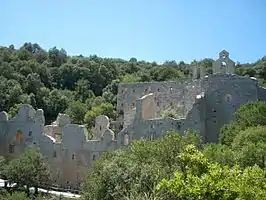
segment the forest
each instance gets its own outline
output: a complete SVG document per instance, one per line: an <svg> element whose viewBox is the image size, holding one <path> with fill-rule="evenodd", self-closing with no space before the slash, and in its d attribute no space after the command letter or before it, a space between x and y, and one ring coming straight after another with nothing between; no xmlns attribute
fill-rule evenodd
<svg viewBox="0 0 266 200"><path fill-rule="evenodd" d="M129 147L102 154L96 161L85 177L81 187L81 199L92 200L183 200L235 200L257 200L266 199L266 102L257 101L243 105L235 112L235 120L223 127L220 132L220 140L218 144L203 144L200 137L190 129L182 136L175 132L169 131L162 138L150 141L146 140L134 141ZM95 116L102 114L109 115L114 121L117 114L115 109L116 105L117 85L122 82L161 81L175 80L192 77L192 67L195 62L204 65L207 73L212 74L212 58L207 58L189 63L172 61L166 61L162 64L139 61L133 57L129 61L113 58L101 58L95 55L85 57L81 55L75 56L69 56L65 50L54 47L46 51L37 44L26 43L17 50L13 45L0 48L0 110L6 110L10 117L14 116L21 104L28 103L37 108L43 108L47 125L56 119L58 112L69 114L74 123L86 124L88 128L92 127ZM11 183L16 183L20 186L37 187L44 181L49 178L49 167L38 150L28 149L20 157L7 163L4 159L0 161L0 175ZM266 85L266 58L265 56L252 63L236 63L237 74L256 77L261 85ZM0 190L0 199L29 199L28 189L25 193L9 190ZM36 199L51 199L49 198L36 195Z"/></svg>

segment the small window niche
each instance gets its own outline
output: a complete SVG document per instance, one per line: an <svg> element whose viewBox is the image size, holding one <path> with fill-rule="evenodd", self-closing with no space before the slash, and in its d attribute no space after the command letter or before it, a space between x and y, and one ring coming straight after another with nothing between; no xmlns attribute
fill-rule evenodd
<svg viewBox="0 0 266 200"><path fill-rule="evenodd" d="M212 119L213 123L217 124L215 123L217 123L216 117L213 117Z"/></svg>
<svg viewBox="0 0 266 200"><path fill-rule="evenodd" d="M173 102L171 100L170 102L170 106L172 109L173 105Z"/></svg>
<svg viewBox="0 0 266 200"><path fill-rule="evenodd" d="M32 135L32 131L29 131L28 136L31 137Z"/></svg>
<svg viewBox="0 0 266 200"><path fill-rule="evenodd" d="M121 109L120 108L119 115L123 115L124 113L125 112Z"/></svg>
<svg viewBox="0 0 266 200"><path fill-rule="evenodd" d="M123 124L122 122L119 126L119 129L122 130L123 128Z"/></svg>
<svg viewBox="0 0 266 200"><path fill-rule="evenodd" d="M73 152L72 156L72 160L75 160L75 154Z"/></svg>
<svg viewBox="0 0 266 200"><path fill-rule="evenodd" d="M225 97L224 97L226 102L231 102L232 100L232 95L230 94L226 94Z"/></svg>
<svg viewBox="0 0 266 200"><path fill-rule="evenodd" d="M92 160L94 161L96 159L96 155L93 155Z"/></svg>
<svg viewBox="0 0 266 200"><path fill-rule="evenodd" d="M53 152L53 157L56 158L57 156L56 151Z"/></svg>
<svg viewBox="0 0 266 200"><path fill-rule="evenodd" d="M9 143L9 147L8 150L9 148L9 153L14 153L14 145L10 144Z"/></svg>

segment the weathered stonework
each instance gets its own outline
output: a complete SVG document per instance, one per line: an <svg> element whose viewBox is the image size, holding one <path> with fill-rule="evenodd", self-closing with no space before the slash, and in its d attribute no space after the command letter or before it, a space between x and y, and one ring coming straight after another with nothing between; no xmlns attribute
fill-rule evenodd
<svg viewBox="0 0 266 200"><path fill-rule="evenodd" d="M240 105L250 101L261 100L266 100L266 89L259 87L256 79L252 78L235 75L234 62L230 60L228 52L222 51L219 56L219 58L213 65L213 74L206 76L203 71L200 72L198 66L194 74L194 79L188 80L189 79L172 82L162 82L128 83L120 84L118 88L117 107L117 111L119 115L117 122L116 139L114 133L109 127L110 122L108 116L98 116L95 120L95 125L92 130L93 136L93 140L87 140L88 132L84 125L71 124L71 120L67 115L59 114L56 121L50 125L44 126L45 122L42 109L36 110L30 105L23 105L20 109L15 117L9 120L6 112L0 112L0 155L10 159L17 157L22 153L27 146L35 146L40 148L42 154L47 157L51 166L53 179L51 184L56 184L62 187L66 187L77 188L82 180L86 172L91 166L94 160L103 152L129 145L132 140L144 138L151 140L160 137L168 130L174 130L182 134L188 129L192 129L201 135L204 142L217 142L220 128L233 119L233 114ZM176 119L174 118L161 116L161 112L170 108L180 114ZM228 62L226 68L221 68L221 63L224 61Z"/></svg>
<svg viewBox="0 0 266 200"><path fill-rule="evenodd" d="M118 128L118 145L127 144L134 139L139 139L144 137L149 138L154 138L159 137L167 130L173 129L182 134L188 129L193 129L200 134L204 142L218 142L218 135L221 127L225 124L233 120L233 114L240 105L250 101L261 100L266 100L266 89L259 87L256 78L252 78L235 75L235 64L229 57L229 53L224 50L219 54L219 58L213 64L213 74L206 77L203 70L199 66L195 66L192 80L181 80L178 82L161 82L139 83L129 83L119 85L117 107L118 113L126 113L129 109L131 113L129 120L128 115L122 115L118 118L120 126ZM129 105L137 105L146 102L146 98L140 98L149 92L153 92L153 99L149 101L155 102L155 110L139 107L135 109L128 108ZM160 110L166 110L171 104L173 109L181 113L180 118L176 119L166 118L162 118L158 115ZM146 119L139 117L140 113L147 112L156 114L155 118ZM124 141L126 137L127 142Z"/></svg>
<svg viewBox="0 0 266 200"><path fill-rule="evenodd" d="M234 74L235 72L235 64L229 57L229 53L225 50L224 50L219 53L219 59L216 60L213 64L213 73L225 73Z"/></svg>
<svg viewBox="0 0 266 200"><path fill-rule="evenodd" d="M101 153L111 149L117 148L117 143L114 139L114 135L113 131L109 129L109 119L105 116L101 116L97 117L96 124L94 130L101 125L103 129L98 129L94 134L95 140L87 140L87 130L84 125L71 124L68 115L59 114L57 120L52 125L44 126L44 120L43 111L40 109L36 111L32 106L26 104L22 106L15 117L9 120L8 119L6 112L0 112L0 155L10 159L17 157L22 153L27 146L32 146L39 147L43 155L47 157L48 161L51 166L52 172L52 180L51 184L55 184L67 188L77 188L81 182L87 170L91 167L92 163ZM104 123L100 125L99 123Z"/></svg>

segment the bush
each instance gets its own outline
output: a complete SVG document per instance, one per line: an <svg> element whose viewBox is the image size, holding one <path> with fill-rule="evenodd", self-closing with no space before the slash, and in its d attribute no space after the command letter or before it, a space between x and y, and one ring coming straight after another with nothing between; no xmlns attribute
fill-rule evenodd
<svg viewBox="0 0 266 200"><path fill-rule="evenodd" d="M134 141L127 149L121 149L103 154L95 163L85 179L82 188L82 192L85 199L100 199L113 200L122 199L129 196L132 194L136 194L148 197L156 195L155 189L157 184L165 177L170 177L175 170L184 167L180 165L180 155L186 146L192 143L198 146L199 138L193 133L188 133L181 137L177 132L170 132L160 139L150 141L146 140L142 140Z"/></svg>

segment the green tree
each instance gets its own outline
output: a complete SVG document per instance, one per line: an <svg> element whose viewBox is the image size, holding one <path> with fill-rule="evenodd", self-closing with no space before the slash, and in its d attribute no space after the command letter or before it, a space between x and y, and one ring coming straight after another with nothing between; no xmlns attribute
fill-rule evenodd
<svg viewBox="0 0 266 200"><path fill-rule="evenodd" d="M234 139L232 143L232 148L236 153L238 161L239 164L243 167L257 165L263 169L266 167L266 126L259 126L255 127L250 127L239 133Z"/></svg>
<svg viewBox="0 0 266 200"><path fill-rule="evenodd" d="M232 167L237 161L237 156L236 152L231 149L230 146L226 145L218 144L208 144L204 146L203 152L204 156L211 162L214 163L218 163L222 165L223 166L227 165Z"/></svg>
<svg viewBox="0 0 266 200"><path fill-rule="evenodd" d="M127 148L105 153L98 158L86 177L82 186L82 194L85 199L104 199L108 200L121 199L128 197L133 194L139 195L144 193L148 196L153 196L157 185L160 182L162 178L166 177L170 178L170 175L178 168L186 164L180 165L180 157L183 150L190 144L199 145L199 138L195 133L191 132L186 133L183 137L175 132L168 132L164 137L157 140L139 140L135 141Z"/></svg>
<svg viewBox="0 0 266 200"><path fill-rule="evenodd" d="M6 176L9 183L16 183L17 185L22 187L25 186L27 187L27 194L29 194L29 188L31 187L35 187L35 191L37 194L37 188L41 186L41 184L47 183L49 181L50 177L50 173L49 166L46 160L42 155L38 149L29 147L31 148L26 148L23 154L21 154L19 158L14 159L10 161L5 170Z"/></svg>
<svg viewBox="0 0 266 200"><path fill-rule="evenodd" d="M71 102L65 112L67 114L68 114L71 119L72 123L79 124L83 124L84 122L84 118L87 111L87 109L88 109L86 104L81 102L82 101L74 101L72 102Z"/></svg>
<svg viewBox="0 0 266 200"><path fill-rule="evenodd" d="M241 105L239 109L236 111L235 116L235 121L232 122L228 124L223 127L222 128L220 132L220 140L222 144L230 145L232 142L235 136L242 130L246 129L246 128L255 126L260 125L266 125L266 102L262 101L255 101L245 104Z"/></svg>
<svg viewBox="0 0 266 200"><path fill-rule="evenodd" d="M158 190L165 193L169 199L196 199L198 200L202 199L206 200L219 199L256 199L258 200L266 198L266 190L265 174L263 170L257 166L247 168L243 170L238 166L231 168L227 166L221 166L218 164L212 164L207 161L203 154L196 150L192 147L188 146L181 156L181 162L186 163L190 164L186 166L186 172L180 170L176 171L174 177L169 180L163 179L158 186Z"/></svg>

